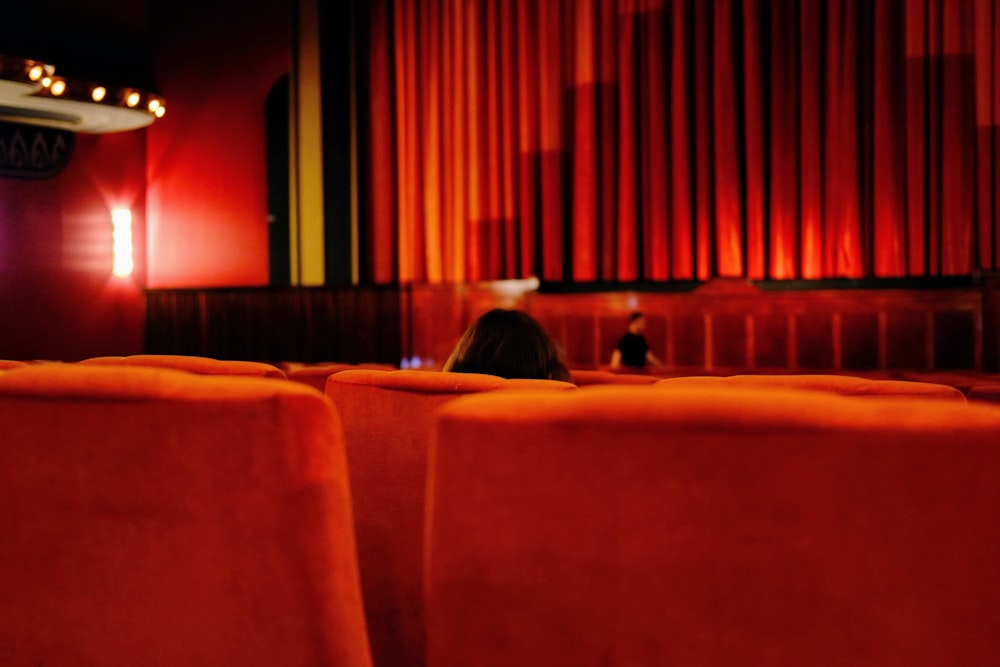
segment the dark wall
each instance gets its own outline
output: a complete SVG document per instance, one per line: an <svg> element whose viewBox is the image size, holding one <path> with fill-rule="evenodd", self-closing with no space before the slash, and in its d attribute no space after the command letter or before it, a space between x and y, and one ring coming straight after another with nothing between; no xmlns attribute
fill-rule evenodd
<svg viewBox="0 0 1000 667"><path fill-rule="evenodd" d="M142 289L150 285L250 285L267 283L267 224L264 125L264 98L274 82L288 71L290 59L290 10L285 2L269 0L250 6L233 0L114 0L83 4L74 0L44 0L12 6L0 24L0 53L54 61L59 74L154 89L166 98L167 115L148 129L98 136L78 134L74 155L58 177L34 181L0 177L0 358L76 360L90 355L142 353L145 304ZM110 208L127 205L133 211L135 275L122 279L112 278Z"/></svg>
<svg viewBox="0 0 1000 667"><path fill-rule="evenodd" d="M144 130L98 136L78 135L74 153L65 169L55 177L37 180L0 178L0 358L76 360L87 356L139 353L143 348L144 305L141 290L145 272L145 134ZM124 206L132 209L135 271L131 277L113 277L110 209Z"/></svg>

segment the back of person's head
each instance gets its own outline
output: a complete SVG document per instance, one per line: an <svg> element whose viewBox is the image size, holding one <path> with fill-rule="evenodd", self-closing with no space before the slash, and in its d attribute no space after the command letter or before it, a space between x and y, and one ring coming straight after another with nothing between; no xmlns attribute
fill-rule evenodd
<svg viewBox="0 0 1000 667"><path fill-rule="evenodd" d="M643 313L639 311L633 311L628 318L628 328L630 332L638 334L643 332L645 328L645 318Z"/></svg>
<svg viewBox="0 0 1000 667"><path fill-rule="evenodd" d="M538 322L525 312L517 310L493 309L484 314L465 331L443 368L444 372L481 373L507 378L546 379L571 381L569 372L562 360L557 347Z"/></svg>

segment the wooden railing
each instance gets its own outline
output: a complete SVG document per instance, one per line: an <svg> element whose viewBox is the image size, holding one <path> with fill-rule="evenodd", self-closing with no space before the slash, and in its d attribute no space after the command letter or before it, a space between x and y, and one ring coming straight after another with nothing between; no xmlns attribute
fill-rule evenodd
<svg viewBox="0 0 1000 667"><path fill-rule="evenodd" d="M642 310L648 318L647 338L670 372L871 371L997 370L1000 353L1000 288L996 280L921 282L753 284L743 280L719 280L700 285L643 288L528 288L498 283L290 289L254 288L191 290L150 290L147 294L146 351L153 353L176 353L268 361L416 362L423 367L440 367L464 329L480 314L493 307L519 307L535 315L562 347L570 364L578 369L605 366L632 310Z"/></svg>
<svg viewBox="0 0 1000 667"><path fill-rule="evenodd" d="M145 348L148 353L190 354L225 359L241 359L273 362L292 361L399 362L401 355L400 341L401 321L399 292L394 288L296 288L161 289L147 291Z"/></svg>
<svg viewBox="0 0 1000 667"><path fill-rule="evenodd" d="M983 336L983 293L980 287L808 289L766 289L746 282L719 280L685 293L619 292L580 294L534 294L530 300L530 310L563 344L569 363L581 367L606 365L619 337L625 332L628 313L639 309L647 315L647 340L669 371L740 371L773 370L797 371L982 369L984 365Z"/></svg>

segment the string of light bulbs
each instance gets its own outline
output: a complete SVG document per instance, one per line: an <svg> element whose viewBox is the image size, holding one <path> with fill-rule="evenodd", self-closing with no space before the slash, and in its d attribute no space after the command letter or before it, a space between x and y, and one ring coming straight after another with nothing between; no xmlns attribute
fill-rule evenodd
<svg viewBox="0 0 1000 667"><path fill-rule="evenodd" d="M29 94L36 96L112 105L146 111L157 118L162 118L167 111L163 97L132 87L120 87L108 86L98 83L73 80L56 75L55 65L38 61L7 56L0 54L0 79L32 85L36 88Z"/></svg>

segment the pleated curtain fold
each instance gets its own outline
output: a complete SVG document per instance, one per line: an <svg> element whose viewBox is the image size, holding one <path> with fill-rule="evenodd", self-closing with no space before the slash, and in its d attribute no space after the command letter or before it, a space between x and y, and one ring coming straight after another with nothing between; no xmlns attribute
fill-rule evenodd
<svg viewBox="0 0 1000 667"><path fill-rule="evenodd" d="M965 275L1000 269L1000 222L997 202L1000 101L1000 0L372 0L361 10L359 52L362 276L370 283L456 282L532 276L555 282L690 281L722 276L774 280Z"/></svg>

